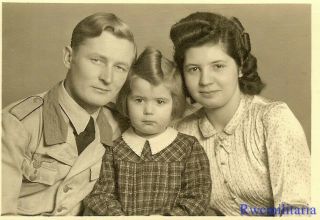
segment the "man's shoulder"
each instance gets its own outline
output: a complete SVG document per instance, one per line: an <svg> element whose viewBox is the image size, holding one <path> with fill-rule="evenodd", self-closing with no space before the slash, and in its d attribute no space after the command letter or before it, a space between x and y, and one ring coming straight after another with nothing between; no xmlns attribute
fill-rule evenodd
<svg viewBox="0 0 320 220"><path fill-rule="evenodd" d="M16 118L21 121L41 107L43 106L44 101L43 97L45 93L40 93L42 94L33 95L17 101L13 103L10 104L2 110L3 115L4 114L8 114L12 115Z"/></svg>

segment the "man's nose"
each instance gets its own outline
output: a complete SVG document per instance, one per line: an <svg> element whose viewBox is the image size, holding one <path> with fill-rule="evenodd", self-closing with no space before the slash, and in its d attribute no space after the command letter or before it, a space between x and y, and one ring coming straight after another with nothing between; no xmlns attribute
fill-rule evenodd
<svg viewBox="0 0 320 220"><path fill-rule="evenodd" d="M101 70L100 77L100 79L104 81L104 82L109 84L110 83L112 82L113 78L112 67L106 66Z"/></svg>

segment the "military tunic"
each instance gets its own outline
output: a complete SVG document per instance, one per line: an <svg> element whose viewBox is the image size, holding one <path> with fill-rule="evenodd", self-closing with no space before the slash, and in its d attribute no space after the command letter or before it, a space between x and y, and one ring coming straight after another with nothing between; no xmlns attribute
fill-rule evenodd
<svg viewBox="0 0 320 220"><path fill-rule="evenodd" d="M103 107L94 115L96 131L95 140L78 156L74 132L79 133L82 127L81 123L90 114L78 113L68 115L69 111L78 112L74 105L70 107L67 101L61 100L61 92L64 88L62 81L49 91L36 96L32 96L8 106L2 113L2 215L80 215L82 207L82 200L92 189L99 175L102 157L105 151L104 145L112 146L112 141L121 134L117 122L109 108ZM78 115L83 117L75 117Z"/></svg>

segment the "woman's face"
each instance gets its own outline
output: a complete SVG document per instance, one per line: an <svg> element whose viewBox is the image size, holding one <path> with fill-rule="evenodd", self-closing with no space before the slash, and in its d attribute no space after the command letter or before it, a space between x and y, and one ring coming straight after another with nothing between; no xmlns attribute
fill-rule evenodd
<svg viewBox="0 0 320 220"><path fill-rule="evenodd" d="M225 51L222 44L209 44L211 43L200 46L190 48L185 52L184 71L184 75L187 88L193 99L205 107L210 109L224 107L233 98L235 94L239 94L240 92L238 81L239 73L237 65L232 57L229 56Z"/></svg>

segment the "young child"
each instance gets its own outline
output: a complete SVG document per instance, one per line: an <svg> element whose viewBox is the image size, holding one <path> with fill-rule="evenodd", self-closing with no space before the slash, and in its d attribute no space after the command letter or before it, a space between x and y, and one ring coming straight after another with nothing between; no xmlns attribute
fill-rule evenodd
<svg viewBox="0 0 320 220"><path fill-rule="evenodd" d="M133 67L127 81L119 94L117 102L120 112L129 117L132 126L121 135L115 142L114 146L107 146L102 165L100 176L92 192L84 199L85 215L204 215L206 211L210 197L211 189L211 182L208 159L202 147L195 137L179 133L168 125L175 119L182 115L185 105L185 98L180 75L172 62L162 56L159 51L151 48L146 48Z"/></svg>

